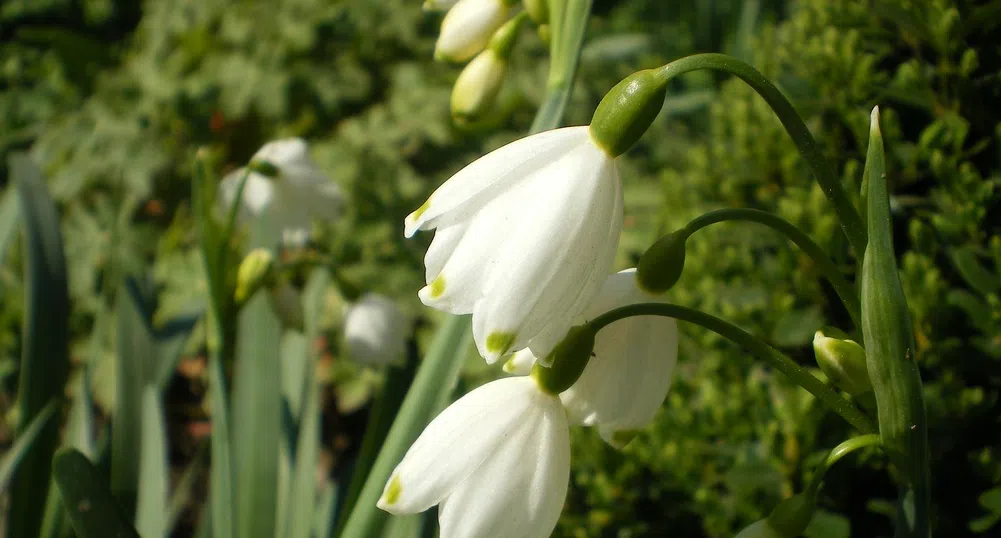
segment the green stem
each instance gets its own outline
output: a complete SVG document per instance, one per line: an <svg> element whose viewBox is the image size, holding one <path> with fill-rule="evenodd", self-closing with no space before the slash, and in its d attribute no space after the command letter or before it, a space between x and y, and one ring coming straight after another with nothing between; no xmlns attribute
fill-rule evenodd
<svg viewBox="0 0 1001 538"><path fill-rule="evenodd" d="M865 447L881 445L881 440L879 434L872 433L848 439L834 448L816 470L806 491L806 495L811 499L815 499L827 471L838 461L845 456L854 451Z"/></svg>
<svg viewBox="0 0 1001 538"><path fill-rule="evenodd" d="M548 90L531 126L530 133L535 133L559 127L572 90L574 78L578 67L580 51L582 47L592 4L592 0L551 0L551 26L552 30L551 61L547 85Z"/></svg>
<svg viewBox="0 0 1001 538"><path fill-rule="evenodd" d="M794 382L807 390L862 433L875 433L876 429L868 417L842 397L788 357L749 333L730 323L709 314L679 305L664 303L641 303L621 307L607 312L591 320L589 324L596 330L625 317L646 315L665 316L702 326L738 344L786 375Z"/></svg>
<svg viewBox="0 0 1001 538"><path fill-rule="evenodd" d="M728 208L709 212L694 219L685 227L685 233L689 236L699 230L712 224L728 221L748 221L765 225L784 235L806 253L824 276L828 280L843 303L856 327L861 327L861 309L858 295L853 285L843 276L838 268L819 245L814 242L811 238L791 223L767 211L745 208Z"/></svg>
<svg viewBox="0 0 1001 538"><path fill-rule="evenodd" d="M828 199L832 203L846 235L857 256L861 256L867 244L866 229L860 216L823 155L820 147L793 106L780 90L752 66L738 59L723 54L707 53L689 56L670 63L660 68L658 74L664 81L689 72L706 69L721 71L737 76L754 89L771 107L793 140Z"/></svg>

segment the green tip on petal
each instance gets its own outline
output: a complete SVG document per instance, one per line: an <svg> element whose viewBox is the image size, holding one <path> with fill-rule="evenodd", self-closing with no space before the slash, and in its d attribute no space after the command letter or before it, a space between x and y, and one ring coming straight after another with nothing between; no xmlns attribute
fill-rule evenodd
<svg viewBox="0 0 1001 538"><path fill-rule="evenodd" d="M410 218L414 221L420 218L420 216L428 210L430 206L430 197L418 208L413 212L411 213Z"/></svg>
<svg viewBox="0 0 1001 538"><path fill-rule="evenodd" d="M502 371L506 373L513 374L516 372L516 366L513 359L509 359L502 367Z"/></svg>
<svg viewBox="0 0 1001 538"><path fill-rule="evenodd" d="M444 293L446 288L445 285L445 281L442 275L438 275L432 282L430 285L430 294L432 298L437 298L441 297Z"/></svg>
<svg viewBox="0 0 1001 538"><path fill-rule="evenodd" d="M513 344L516 337L515 333L499 332L495 332L488 335L486 341L486 350L491 353L495 353L501 355L507 352ZM434 293L432 287L432 294Z"/></svg>
<svg viewBox="0 0 1001 538"><path fill-rule="evenodd" d="M395 504L399 499L402 492L402 484L398 476L393 476L383 497L386 504L391 505Z"/></svg>

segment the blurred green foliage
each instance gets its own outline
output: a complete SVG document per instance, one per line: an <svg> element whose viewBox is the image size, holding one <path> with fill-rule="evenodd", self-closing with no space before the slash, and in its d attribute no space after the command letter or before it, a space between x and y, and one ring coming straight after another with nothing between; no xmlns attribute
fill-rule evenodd
<svg viewBox="0 0 1001 538"><path fill-rule="evenodd" d="M521 37L495 114L478 124L457 129L448 117L449 90L459 69L430 60L440 15L423 13L417 0L200 0L9 0L0 7L0 151L29 148L43 167L61 209L70 277L74 357L85 357L95 316L112 307L121 278L151 270L160 297L156 321L203 307L206 294L189 203L194 148L208 145L230 168L240 166L267 139L305 136L319 165L344 187L350 201L345 218L323 230L319 240L345 276L362 287L396 296L411 313L433 317L415 298L422 281L421 256L428 237L403 241L401 220L440 182L477 156L525 132L542 96L547 64L543 42L527 32ZM859 192L871 107L882 107L901 274L912 310L930 416L934 518L942 537L988 532L997 521L996 487L1000 483L1001 303L1001 232L998 191L1001 166L1001 57L996 41L999 9L969 0L671 1L597 2L567 123L585 124L602 94L626 74L695 52L721 50L750 61L789 95L851 191ZM575 430L572 488L558 537L725 536L766 514L780 499L800 489L821 452L848 436L847 428L804 392L713 335L686 326L675 384L658 422L620 453L586 430ZM622 162L627 218L619 266L631 266L650 242L706 211L722 207L752 207L774 211L809 233L851 275L856 262L824 197L769 107L742 82L711 74L693 74L673 84L660 119ZM686 271L670 297L736 322L809 365L812 332L826 323L851 331L850 320L808 259L767 229L722 224L690 239ZM881 456L867 454L846 461L828 478L820 515L807 536L833 538L852 536L888 536L894 491ZM14 248L0 271L0 344L14 357L21 324L21 253ZM351 409L366 401L370 373L335 361L332 375ZM474 384L497 373L473 358L466 378ZM110 367L96 366L94 383L110 388ZM114 335L108 330L100 357L113 361ZM10 390L15 378L0 358L0 383ZM96 389L99 404L111 410L111 390Z"/></svg>

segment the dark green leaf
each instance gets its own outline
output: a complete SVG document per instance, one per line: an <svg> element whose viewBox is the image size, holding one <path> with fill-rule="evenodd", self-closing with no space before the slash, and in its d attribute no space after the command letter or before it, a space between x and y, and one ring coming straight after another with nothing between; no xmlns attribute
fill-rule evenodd
<svg viewBox="0 0 1001 538"><path fill-rule="evenodd" d="M92 463L79 451L72 449L60 449L52 461L53 477L66 506L72 526L80 538L140 538L123 510L116 502L102 476Z"/></svg>

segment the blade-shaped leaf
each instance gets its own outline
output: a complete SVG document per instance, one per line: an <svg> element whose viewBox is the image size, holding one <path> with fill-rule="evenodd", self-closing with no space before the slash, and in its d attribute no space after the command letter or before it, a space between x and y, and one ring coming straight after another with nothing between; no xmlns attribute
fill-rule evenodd
<svg viewBox="0 0 1001 538"><path fill-rule="evenodd" d="M67 279L58 212L37 167L25 155L13 155L9 160L10 175L19 189L24 226L25 250L25 303L22 356L18 388L18 402L21 418L16 431L23 432L28 428L29 422L51 402L61 398L66 384L69 366L68 349L68 318L69 312ZM58 444L58 421L49 421L38 434L31 451L23 457L11 485L9 513L17 515L8 522L8 535L17 538L38 536L48 495L49 481L42 478L51 475L52 457Z"/></svg>
<svg viewBox="0 0 1001 538"><path fill-rule="evenodd" d="M20 215L20 208L18 196L14 189L9 189L3 194L3 198L0 202L0 263L4 260L7 248L16 233Z"/></svg>
<svg viewBox="0 0 1001 538"><path fill-rule="evenodd" d="M167 507L169 480L168 474L167 443L164 420L157 389L149 384L143 392L142 404L141 447L139 458L139 477L136 516L136 527L142 538L164 538L167 534Z"/></svg>
<svg viewBox="0 0 1001 538"><path fill-rule="evenodd" d="M233 390L233 458L235 474L236 528L237 536L270 536L274 534L275 525L278 477L279 438L281 430L280 365L279 358L281 324L271 307L266 290L261 290L246 303L239 315Z"/></svg>
<svg viewBox="0 0 1001 538"><path fill-rule="evenodd" d="M25 429L15 438L15 442L0 459L0 493L5 492L12 476L21 460L29 450L43 428L52 417L56 410L56 404L52 402L44 408L42 412L36 415Z"/></svg>
<svg viewBox="0 0 1001 538"><path fill-rule="evenodd" d="M202 317L202 312L197 312L170 320L156 331L156 363L154 367L155 372L153 381L160 390L164 390L169 382L177 366L178 361L194 329Z"/></svg>
<svg viewBox="0 0 1001 538"><path fill-rule="evenodd" d="M82 453L73 449L62 449L57 452L52 464L54 482L58 486L74 530L80 538L140 538L122 508L116 502L100 473Z"/></svg>

